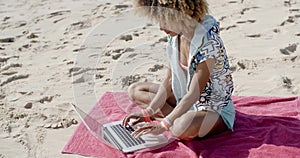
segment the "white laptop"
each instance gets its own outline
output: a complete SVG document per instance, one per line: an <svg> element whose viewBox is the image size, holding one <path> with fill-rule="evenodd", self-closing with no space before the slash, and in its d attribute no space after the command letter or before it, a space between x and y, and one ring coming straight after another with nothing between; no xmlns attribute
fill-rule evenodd
<svg viewBox="0 0 300 158"><path fill-rule="evenodd" d="M156 149L165 145L168 143L168 139L162 134L158 135L146 134L138 138L131 136L131 134L137 127L143 125L141 124L131 127L128 124L125 128L121 125L122 121L118 121L104 124L103 126L98 122L94 119L89 116L84 112L77 107L76 105L72 104L75 110L79 115L82 121L88 129L88 130L92 132L93 135L104 140L114 147L125 153L131 152L146 148ZM96 127L95 128L95 123L100 125ZM87 117L89 117L87 122L86 120Z"/></svg>

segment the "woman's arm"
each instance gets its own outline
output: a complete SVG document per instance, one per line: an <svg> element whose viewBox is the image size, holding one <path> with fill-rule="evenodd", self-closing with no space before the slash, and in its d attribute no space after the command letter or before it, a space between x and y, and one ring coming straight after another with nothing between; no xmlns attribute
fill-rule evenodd
<svg viewBox="0 0 300 158"><path fill-rule="evenodd" d="M211 72L213 68L215 63L215 59L209 59L205 61L198 64L196 68L196 71L192 79L189 90L185 96L184 96L180 102L175 108L168 116L169 120L173 122L183 114L187 112L190 108L199 98L199 97L204 89L210 77L210 72Z"/></svg>
<svg viewBox="0 0 300 158"><path fill-rule="evenodd" d="M204 88L210 77L210 73L214 66L214 59L209 59L204 62L199 63L197 66L196 71L192 79L189 91L188 92L182 99L181 101L175 108L168 116L169 120L173 122L188 110L189 110L192 105L198 100L200 95ZM149 133L155 134L159 134L163 132L169 128L164 125L163 121L159 124L147 124L144 126L136 130L132 133L133 136L138 137L141 135ZM157 93L156 97L158 100L161 96L161 94ZM154 104L156 102L153 102L152 106L159 107L155 105L161 104L162 103ZM163 90L160 91L163 92Z"/></svg>
<svg viewBox="0 0 300 158"><path fill-rule="evenodd" d="M167 98L171 95L172 91L171 90L171 72L170 67L167 71L166 76L163 81L160 85L158 90L152 101L150 102L148 107L146 110L147 114L151 116L158 112L163 107L166 102ZM135 121L130 124L133 125L134 125L140 122L142 122L146 121L145 119L145 115L142 109L142 112L132 113L128 115L125 116L122 122L123 127L124 126L127 125L131 118L132 119L136 119Z"/></svg>
<svg viewBox="0 0 300 158"><path fill-rule="evenodd" d="M151 115L155 114L155 113L159 112L160 109L165 105L166 101L170 96L172 94L171 83L172 81L171 70L172 69L168 68L166 75L163 81L160 85L158 90L155 96L149 105L149 107L150 109L146 108L148 109L147 112ZM151 108L153 110L150 110Z"/></svg>

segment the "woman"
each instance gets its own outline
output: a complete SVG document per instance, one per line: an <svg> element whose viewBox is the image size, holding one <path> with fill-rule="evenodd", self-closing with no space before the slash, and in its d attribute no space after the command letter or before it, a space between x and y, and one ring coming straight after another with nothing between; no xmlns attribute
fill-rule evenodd
<svg viewBox="0 0 300 158"><path fill-rule="evenodd" d="M147 133L160 134L167 130L171 130L174 136L178 137L179 139L190 140L196 137L203 137L221 132L229 129L233 130L233 126L235 117L235 112L231 97L233 89L233 84L226 51L219 35L219 27L218 23L212 16L208 15L208 3L204 0L185 1L179 0L135 0L135 5L139 12L157 21L160 25L160 29L167 34L168 38L167 52L170 63L170 67L162 83L158 85L153 83L134 83L128 89L128 95L142 110L138 112L127 115L122 122L124 126L128 124L131 118L136 120L131 123L134 125L140 122L149 122L135 131L133 135L137 137ZM149 123L153 120L161 120L160 123Z"/></svg>

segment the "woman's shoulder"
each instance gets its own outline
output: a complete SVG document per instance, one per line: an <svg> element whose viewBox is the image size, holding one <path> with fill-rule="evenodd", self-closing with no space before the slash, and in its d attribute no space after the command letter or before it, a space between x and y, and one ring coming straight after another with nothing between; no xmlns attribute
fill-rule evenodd
<svg viewBox="0 0 300 158"><path fill-rule="evenodd" d="M215 33L219 34L220 29L219 28L220 23L215 19L212 15L206 14L204 18L204 21L202 23L198 23L198 25L196 31L201 32L201 34L206 35L207 33L211 33L212 30Z"/></svg>

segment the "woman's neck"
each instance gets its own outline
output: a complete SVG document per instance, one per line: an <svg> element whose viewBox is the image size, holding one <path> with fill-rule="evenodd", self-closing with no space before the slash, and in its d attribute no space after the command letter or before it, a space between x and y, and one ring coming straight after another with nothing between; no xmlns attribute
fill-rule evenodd
<svg viewBox="0 0 300 158"><path fill-rule="evenodd" d="M186 29L185 28L182 32L182 38L187 39L185 40L191 41L194 35L195 30L197 26L197 24L192 25L194 26L190 26L190 28Z"/></svg>

